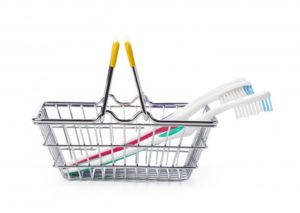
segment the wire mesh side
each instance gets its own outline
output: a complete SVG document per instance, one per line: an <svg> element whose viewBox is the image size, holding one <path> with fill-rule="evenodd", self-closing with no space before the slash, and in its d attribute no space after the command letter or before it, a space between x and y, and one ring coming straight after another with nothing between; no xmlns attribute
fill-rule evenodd
<svg viewBox="0 0 300 213"><path fill-rule="evenodd" d="M112 115L107 115L105 119L104 123L82 124L71 123L65 124L39 124L44 140L44 145L48 147L50 153L54 161L54 166L59 169L63 177L69 180L109 180L113 179L118 180L122 179L131 180L185 180L189 178L193 170L197 167L197 163L203 149L206 148L206 140L209 133L209 127L169 126L160 126L153 124L149 119L147 122L136 119L133 123L126 124L114 123ZM90 104L72 105L67 103L59 104L60 103L43 108L40 112L40 118L46 118L71 119L79 117L85 119L97 115L101 109L99 106ZM159 107L153 106L146 106L149 111L157 117L162 119L178 110L177 106L164 107L160 105ZM129 115L130 116L140 110L139 106L109 106L107 110L119 111L117 116L125 118ZM195 131L190 135L185 135L185 131L192 127ZM172 137L175 128L179 137ZM159 143L154 140L154 135L158 136ZM132 136L135 138L134 143L129 142ZM145 131L149 137L145 137ZM104 157L100 153L106 153ZM86 160L82 163L77 163L84 160ZM92 160L89 156L94 156ZM160 128L164 131L159 132Z"/></svg>
<svg viewBox="0 0 300 213"><path fill-rule="evenodd" d="M200 128L192 135L184 137L183 132L181 137L175 138L169 137L156 144L151 141L153 137L143 139L140 134L144 127L138 127L127 125L117 125L113 126L109 125L43 125L50 129L48 133L51 136L46 137L44 145L48 147L51 154L54 160L54 166L60 169L64 177L70 180L91 180L114 179L133 179L166 180L181 180L188 179L193 169L197 167L198 156L200 157L201 152L206 146L204 134L206 133L205 128ZM137 135L136 144L131 144L126 143L126 135L133 135ZM110 160L104 159L103 155L97 155L97 153L105 153L110 156ZM69 162L78 162L83 159L86 159L85 163L79 164ZM171 134L169 129L165 134ZM161 128L155 126L154 129ZM121 155L117 153L123 151ZM88 157L94 156L92 159ZM197 141L193 143L190 141Z"/></svg>

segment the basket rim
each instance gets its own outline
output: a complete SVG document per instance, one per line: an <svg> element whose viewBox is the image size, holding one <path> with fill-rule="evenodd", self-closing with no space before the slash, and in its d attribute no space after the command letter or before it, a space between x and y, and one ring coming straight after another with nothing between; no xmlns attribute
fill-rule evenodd
<svg viewBox="0 0 300 213"><path fill-rule="evenodd" d="M215 127L218 123L216 117L209 121L198 121L176 120L168 120L156 119L151 113L147 111L147 116L149 120L145 120L145 123L134 123L140 116L144 115L143 111L139 111L130 119L122 119L117 116L114 112L110 110L106 110L105 114L109 114L113 117L116 122L112 123L104 122L100 114L98 114L96 118L92 119L65 119L61 118L59 119L45 118L41 118L42 112L45 107L50 106L54 106L58 107L65 106L63 107L70 106L96 107L100 107L103 101L103 97L99 102L68 102L48 101L44 102L40 108L36 116L32 120L34 124L64 124L93 125L135 125L139 126L143 125L156 126L166 126L179 125L201 127ZM145 96L147 107L162 108L169 108L184 107L188 102L152 102ZM136 107L140 105L133 105L139 97L139 96L134 97L131 101L127 102L122 102L117 99L113 94L108 95L115 103L115 105L111 105L111 107ZM153 123L146 122L150 120ZM207 106L203 108L209 108Z"/></svg>

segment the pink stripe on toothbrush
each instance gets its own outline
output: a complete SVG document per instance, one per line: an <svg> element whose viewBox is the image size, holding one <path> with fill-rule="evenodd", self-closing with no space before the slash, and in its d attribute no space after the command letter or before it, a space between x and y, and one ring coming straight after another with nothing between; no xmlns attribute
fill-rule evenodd
<svg viewBox="0 0 300 213"><path fill-rule="evenodd" d="M124 150L124 147L116 147L110 150L107 150L103 152L96 154L93 155L87 158L81 160L77 162L72 164L73 166L76 165L81 164L94 159L108 155L119 151ZM164 133L165 132L169 130L169 127L165 126L167 127L161 127L155 130L153 135L153 131L150 132L140 137L140 138L139 142L143 141L149 138L158 134ZM126 146L129 145L134 145L138 143L138 139L135 139L125 144ZM177 127L171 127L170 130L171 130Z"/></svg>

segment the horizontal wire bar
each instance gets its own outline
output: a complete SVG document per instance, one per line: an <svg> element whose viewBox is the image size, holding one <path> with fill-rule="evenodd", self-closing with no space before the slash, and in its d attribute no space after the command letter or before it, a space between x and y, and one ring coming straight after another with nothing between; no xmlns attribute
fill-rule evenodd
<svg viewBox="0 0 300 213"><path fill-rule="evenodd" d="M120 147L135 148L139 147L140 148L170 148L179 149L177 148L184 149L203 149L209 147L205 144L204 146L164 146L166 145L161 146L147 145L149 146L141 145L134 145L126 144L128 145L120 144L121 145L116 144L112 145L113 144L104 145L98 144L100 145L78 145L74 144L70 145L66 145L48 144L43 144L44 146L51 147L84 147L85 149L88 147Z"/></svg>
<svg viewBox="0 0 300 213"><path fill-rule="evenodd" d="M94 125L98 126L109 125L116 125L143 126L177 126L179 125L187 127L214 127L218 124L217 120L207 121L182 121L162 120L155 120L154 123L150 124L146 123L131 123L136 119L132 120L127 120L120 122L101 123L94 119L36 119L38 120L33 119L33 123L36 124L46 124L57 125L61 124L72 125L76 124L77 125Z"/></svg>
<svg viewBox="0 0 300 213"><path fill-rule="evenodd" d="M121 168L132 168L137 169L141 168L156 169L194 169L199 167L197 166L173 166L153 166L144 166L140 165L136 166L122 165L115 165L111 166L105 165L104 166L98 165L88 165L84 166L80 165L58 165L54 164L53 167L62 168L103 168L108 169L106 168L116 169Z"/></svg>
<svg viewBox="0 0 300 213"><path fill-rule="evenodd" d="M74 148L72 149L77 151L77 150L81 151L79 150L85 150L85 149L81 148ZM86 149L87 151L94 151L97 149L95 148L89 148L91 149ZM183 150L178 151L181 153L187 153L190 151ZM67 151L70 149L66 148L62 148L61 150ZM171 150L168 152L176 152L177 148L176 150ZM161 152L162 152L162 150L156 150L154 151ZM203 147L202 149L204 149Z"/></svg>
<svg viewBox="0 0 300 213"><path fill-rule="evenodd" d="M65 119L61 118L57 119L49 118L41 118L41 111L46 107L52 106L55 107L64 107L62 106L68 107L72 106L72 107L76 106L81 107L93 107L97 106L97 102L45 102L42 107L38 116L32 119L35 124L86 124L99 125L103 125L103 123L100 124L101 114L99 114L96 118L88 119ZM148 111L146 112L139 111L130 119L121 119L113 112L107 109L106 113L110 114L118 122L112 124L121 124L125 125L131 123L136 120L139 116L143 115L147 115L150 119L156 125L177 125L209 127L213 127L217 125L217 120L207 121L181 121L163 120L155 119ZM148 108L153 108L157 107L162 108L176 108L185 106L188 103L153 103L149 101L146 102L152 106L145 106ZM113 99L121 106L110 106L111 108L116 107L123 107L125 103L127 107L137 107L129 104L134 102L121 102L116 99L112 94ZM146 125L144 124L134 124L137 125ZM153 125L152 123L147 125Z"/></svg>

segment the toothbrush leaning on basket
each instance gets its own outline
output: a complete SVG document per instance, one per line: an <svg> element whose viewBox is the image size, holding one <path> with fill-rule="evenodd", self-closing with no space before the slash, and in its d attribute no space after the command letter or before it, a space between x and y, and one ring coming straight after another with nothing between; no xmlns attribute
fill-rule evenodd
<svg viewBox="0 0 300 213"><path fill-rule="evenodd" d="M134 147L127 148L121 147L116 147L112 149L108 149L100 153L96 153L86 158L81 159L76 162L71 162L67 165L93 166L91 165L106 165L134 154L146 148L135 148L134 145L138 143L143 146L157 145L166 140L166 137L173 139L179 137L185 137L191 135L195 132L196 128L185 128L182 126L171 126L173 127L148 128L139 134L140 137L135 136L125 144L128 146L130 145ZM220 113L230 109L234 109L237 118L246 117L257 114L261 112L272 111L272 106L270 98L270 93L266 92L237 99L236 95L231 98L226 94L227 99L222 96L220 99L222 103L220 106L205 113L196 119L194 120L204 121L208 121ZM187 120L195 113L196 105L201 106L209 104L214 101L208 101L204 98L197 102L193 102L180 111L168 117L167 119L183 119ZM78 168L71 168L68 172L78 172ZM244 92L244 96L248 94L250 92ZM149 138L152 140L145 140ZM217 94L216 90L213 91Z"/></svg>

